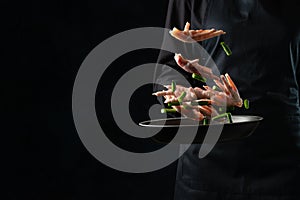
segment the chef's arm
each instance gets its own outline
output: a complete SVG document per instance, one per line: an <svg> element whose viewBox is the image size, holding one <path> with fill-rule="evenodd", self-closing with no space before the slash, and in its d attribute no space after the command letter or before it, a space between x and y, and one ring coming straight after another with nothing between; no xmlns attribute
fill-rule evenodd
<svg viewBox="0 0 300 200"><path fill-rule="evenodd" d="M297 53L297 58L298 56L297 61L297 63L296 76L298 84L298 88L299 102L299 107L300 105L300 63L299 58L300 60L299 56L300 58L300 43L298 40Z"/></svg>
<svg viewBox="0 0 300 200"><path fill-rule="evenodd" d="M300 63L298 58L297 72L296 75L298 83L298 89L299 101L299 105L300 103L300 66L299 62ZM298 56L300 56L299 45L298 47Z"/></svg>
<svg viewBox="0 0 300 200"><path fill-rule="evenodd" d="M298 87L298 93L300 99L300 30L300 29L299 29L296 34L291 43L290 49L291 61L292 65L295 70L296 79ZM300 104L300 100L299 98L299 106Z"/></svg>
<svg viewBox="0 0 300 200"><path fill-rule="evenodd" d="M300 30L299 30L296 37L296 41L295 54L295 58L296 74L296 79L298 84L298 88L299 102L299 107L300 105Z"/></svg>

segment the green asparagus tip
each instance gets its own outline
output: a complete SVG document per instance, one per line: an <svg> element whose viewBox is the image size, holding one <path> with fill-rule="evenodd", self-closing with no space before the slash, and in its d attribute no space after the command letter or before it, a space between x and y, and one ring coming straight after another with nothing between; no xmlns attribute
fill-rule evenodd
<svg viewBox="0 0 300 200"><path fill-rule="evenodd" d="M225 42L221 42L220 44L222 47L227 56L228 56L232 55L232 51L231 50L228 46L228 45L225 44Z"/></svg>
<svg viewBox="0 0 300 200"><path fill-rule="evenodd" d="M207 80L205 80L207 79L198 74L193 73L192 75L192 79L193 78L204 83L206 83Z"/></svg>
<svg viewBox="0 0 300 200"><path fill-rule="evenodd" d="M169 102L168 105L169 107L173 106L177 106L182 105L178 102Z"/></svg>
<svg viewBox="0 0 300 200"><path fill-rule="evenodd" d="M229 123L233 123L232 117L231 113L227 113L227 118L229 122Z"/></svg>
<svg viewBox="0 0 300 200"><path fill-rule="evenodd" d="M165 109L161 109L161 113L173 113L177 112L176 109L166 108Z"/></svg>
<svg viewBox="0 0 300 200"><path fill-rule="evenodd" d="M249 105L250 103L248 99L245 99L244 102L244 107L247 109L249 109Z"/></svg>
<svg viewBox="0 0 300 200"><path fill-rule="evenodd" d="M201 106L206 105L210 105L210 102L208 101L203 100L201 101L192 101L191 104L190 102L191 106L196 106L200 105Z"/></svg>
<svg viewBox="0 0 300 200"><path fill-rule="evenodd" d="M227 117L227 113L223 113L223 114L218 115L212 118L212 120L216 120L222 118Z"/></svg>
<svg viewBox="0 0 300 200"><path fill-rule="evenodd" d="M183 102L183 100L187 94L186 92L182 92L182 93L178 98L178 102L181 103Z"/></svg>
<svg viewBox="0 0 300 200"><path fill-rule="evenodd" d="M203 125L208 125L208 120L209 119L205 118L203 120Z"/></svg>
<svg viewBox="0 0 300 200"><path fill-rule="evenodd" d="M172 85L171 83L172 88L172 92L175 92L176 90L176 83L173 79L172 81Z"/></svg>
<svg viewBox="0 0 300 200"><path fill-rule="evenodd" d="M222 114L221 114L212 118L212 120L215 120L220 119L226 117L229 123L233 123L232 117L231 113L224 113Z"/></svg>

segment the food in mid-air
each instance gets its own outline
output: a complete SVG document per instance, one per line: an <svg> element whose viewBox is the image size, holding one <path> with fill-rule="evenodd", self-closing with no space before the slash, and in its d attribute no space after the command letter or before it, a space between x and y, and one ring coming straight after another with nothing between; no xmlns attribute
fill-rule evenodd
<svg viewBox="0 0 300 200"><path fill-rule="evenodd" d="M165 98L164 103L168 104L169 108L165 108L160 111L164 113L171 112L177 112L182 114L182 115L197 121L201 121L205 124L208 124L209 120L218 120L223 121L227 119L228 122L232 123L231 114L229 111L237 107L241 107L244 105L248 110L249 106L249 100L244 100L240 97L238 89L228 73L217 77L210 68L199 64L199 59L189 60L183 57L180 53L176 53L174 58L178 66L187 72L191 73L193 78L202 82L202 85L198 87L185 87L181 85L177 85L175 81L173 81L168 85L163 86L168 90L159 91L152 94L159 97L161 96ZM217 30L213 29L209 30L190 30L190 24L187 22L183 31L181 31L176 28L170 31L170 34L177 39L183 42L196 42L206 40L226 33L221 30ZM227 45L223 42L220 43L227 55L231 55L231 51ZM205 84L207 79L210 79L214 81L215 85L211 87Z"/></svg>
<svg viewBox="0 0 300 200"><path fill-rule="evenodd" d="M227 33L222 30L210 29L205 30L201 29L197 30L190 30L190 24L191 23L187 22L184 28L184 30L180 30L175 27L170 31L170 34L175 38L183 42L190 43L198 42L206 40L220 35L226 34Z"/></svg>

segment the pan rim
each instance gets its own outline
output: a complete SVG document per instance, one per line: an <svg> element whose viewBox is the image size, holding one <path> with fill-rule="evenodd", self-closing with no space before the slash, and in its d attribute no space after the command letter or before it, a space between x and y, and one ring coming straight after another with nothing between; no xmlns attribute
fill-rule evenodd
<svg viewBox="0 0 300 200"><path fill-rule="evenodd" d="M208 124L206 125L200 124L196 121L191 120L191 122L195 122L194 124L190 124L174 125L163 125L151 124L151 122L165 121L178 120L189 120L189 118L185 117L166 118L165 118L150 120L143 121L139 123L139 126L153 128L169 128L188 127L193 127L197 126L200 127L219 126L219 125L230 126L241 124L254 123L262 121L264 118L260 116L254 115L233 115L232 117L234 121L234 118L250 118L253 120L246 121L242 121L230 123L228 122L224 123L212 124Z"/></svg>

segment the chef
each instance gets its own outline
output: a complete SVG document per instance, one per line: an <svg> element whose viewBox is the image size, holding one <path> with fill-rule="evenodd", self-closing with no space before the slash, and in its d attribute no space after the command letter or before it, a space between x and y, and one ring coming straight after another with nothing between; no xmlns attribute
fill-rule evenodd
<svg viewBox="0 0 300 200"><path fill-rule="evenodd" d="M262 116L264 120L250 137L223 143L218 143L206 157L200 159L198 155L201 144L192 144L179 160L175 189L174 200L215 200L224 199L233 200L237 199L246 200L300 200L300 110L299 101L300 67L300 53L299 48L300 34L299 12L296 8L297 4L290 1L246 0L170 0L166 22L166 28L171 29L175 27L183 29L187 21L191 23L191 29L216 29L223 30L227 33L198 43L211 55L221 74L228 73L235 82L242 98L250 100L250 109L237 109L231 113L235 115L257 115ZM157 70L157 81L162 84L168 84L177 78L167 66L179 69L174 60L174 54L162 51L158 61L166 66ZM226 55L219 44L222 40L230 47L232 52L231 56Z"/></svg>

